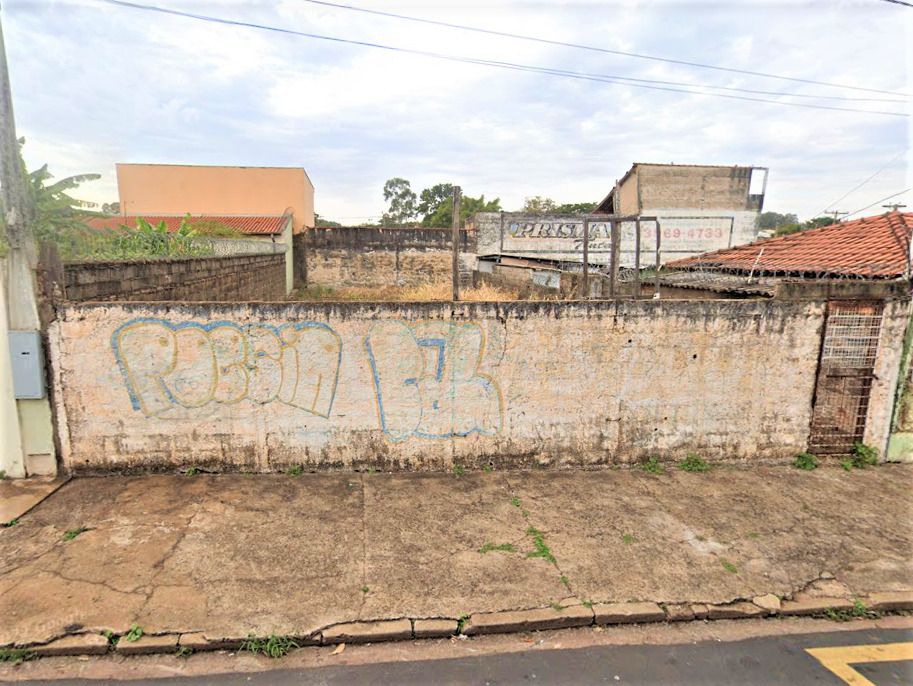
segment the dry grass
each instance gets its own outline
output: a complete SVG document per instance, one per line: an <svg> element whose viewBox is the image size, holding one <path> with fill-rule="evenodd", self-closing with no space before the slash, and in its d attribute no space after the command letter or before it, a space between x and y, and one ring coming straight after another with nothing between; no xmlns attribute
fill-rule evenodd
<svg viewBox="0 0 913 686"><path fill-rule="evenodd" d="M296 291L292 296L293 300L314 301L386 301L405 302L450 301L452 295L450 283L438 283L405 287L389 286L373 288L361 287L352 287L332 288L324 286L312 286ZM477 288L461 289L460 299L467 301L510 301L520 299L518 292L485 284Z"/></svg>

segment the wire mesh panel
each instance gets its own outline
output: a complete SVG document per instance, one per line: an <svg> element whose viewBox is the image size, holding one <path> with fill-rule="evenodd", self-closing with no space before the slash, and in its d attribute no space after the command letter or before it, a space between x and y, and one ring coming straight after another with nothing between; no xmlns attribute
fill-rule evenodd
<svg viewBox="0 0 913 686"><path fill-rule="evenodd" d="M863 439L865 424L882 319L882 304L878 302L854 301L832 301L828 306L814 402L809 450L817 454L849 454L854 443Z"/></svg>

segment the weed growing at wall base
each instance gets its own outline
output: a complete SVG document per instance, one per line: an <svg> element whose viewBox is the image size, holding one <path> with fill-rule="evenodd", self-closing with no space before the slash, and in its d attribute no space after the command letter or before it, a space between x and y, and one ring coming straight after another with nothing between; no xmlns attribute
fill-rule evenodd
<svg viewBox="0 0 913 686"><path fill-rule="evenodd" d="M819 462L816 456L806 452L802 452L797 455L793 463L793 466L798 469L805 470L812 470L818 467Z"/></svg>
<svg viewBox="0 0 913 686"><path fill-rule="evenodd" d="M853 467L862 469L868 466L876 465L878 460L878 450L861 442L855 442L852 449L852 454L851 458Z"/></svg>
<svg viewBox="0 0 913 686"><path fill-rule="evenodd" d="M881 616L879 612L868 609L862 600L855 600L852 608L848 610L840 610L833 608L828 608L823 612L824 617L833 621L844 622L854 619L875 619Z"/></svg>
<svg viewBox="0 0 913 686"><path fill-rule="evenodd" d="M684 471L691 472L708 472L712 466L696 454L690 452L686 458L679 463L679 468Z"/></svg>
<svg viewBox="0 0 913 686"><path fill-rule="evenodd" d="M143 636L144 632L142 627L135 623L131 625L131 626L128 632L123 636L124 640L131 642L135 642Z"/></svg>
<svg viewBox="0 0 913 686"><path fill-rule="evenodd" d="M651 456L648 460L640 465L640 468L644 471L649 473L660 474L665 473L665 468L660 464L658 458L655 456Z"/></svg>
<svg viewBox="0 0 913 686"><path fill-rule="evenodd" d="M78 528L67 530L63 536L63 540L70 541L74 539L81 534L89 530L87 527L76 527Z"/></svg>

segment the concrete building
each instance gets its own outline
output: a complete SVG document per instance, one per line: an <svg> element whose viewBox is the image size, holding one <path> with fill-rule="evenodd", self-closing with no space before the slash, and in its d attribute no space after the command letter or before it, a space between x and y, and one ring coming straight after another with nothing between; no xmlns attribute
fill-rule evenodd
<svg viewBox="0 0 913 686"><path fill-rule="evenodd" d="M596 208L595 213L657 218L661 229L661 251L671 259L692 254L736 246L753 241L758 238L758 220L763 207L769 169L761 167L635 163Z"/></svg>
<svg viewBox="0 0 913 686"><path fill-rule="evenodd" d="M187 213L195 215L273 216L291 215L294 234L314 226L314 187L304 168L246 167L117 163L116 168L121 213L129 216L164 215L182 216Z"/></svg>

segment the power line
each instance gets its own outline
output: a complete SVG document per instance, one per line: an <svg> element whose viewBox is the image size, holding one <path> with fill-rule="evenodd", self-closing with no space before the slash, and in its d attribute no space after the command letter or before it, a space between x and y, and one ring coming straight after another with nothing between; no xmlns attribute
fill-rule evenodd
<svg viewBox="0 0 913 686"><path fill-rule="evenodd" d="M913 4L906 2L903 0L881 0L883 1L908 7L913 7Z"/></svg>
<svg viewBox="0 0 913 686"><path fill-rule="evenodd" d="M876 201L864 207L849 213L847 217L851 216L870 208L874 206L887 200L907 192L912 189L908 187L908 188L901 191L892 194Z"/></svg>
<svg viewBox="0 0 913 686"><path fill-rule="evenodd" d="M183 17L212 23L256 29L344 44L355 45L449 61L520 71L647 89L757 102L787 106L908 118L908 114L900 112L869 110L808 103L788 102L721 93L711 93L694 90L634 82L621 82L621 78L608 75L599 76L557 69L477 58L471 58L406 48L377 43L323 35L275 26L198 14L172 9L121 0L95 0L110 5Z"/></svg>
<svg viewBox="0 0 913 686"><path fill-rule="evenodd" d="M435 20L421 18L320 0L303 0L309 3L420 23L528 41L622 56L740 74L825 86L909 97L909 94L877 89L818 81L726 67L676 59L610 49L525 35L499 31ZM906 4L898 0L887 0Z"/></svg>
<svg viewBox="0 0 913 686"><path fill-rule="evenodd" d="M824 209L819 212L816 216L824 213L827 208L835 205L866 184L887 168L903 155L904 155L906 151L900 151L888 162L867 178L835 201L827 204Z"/></svg>

